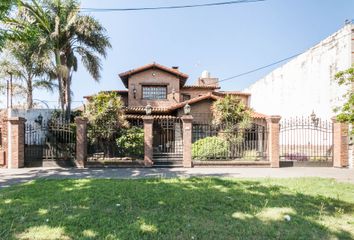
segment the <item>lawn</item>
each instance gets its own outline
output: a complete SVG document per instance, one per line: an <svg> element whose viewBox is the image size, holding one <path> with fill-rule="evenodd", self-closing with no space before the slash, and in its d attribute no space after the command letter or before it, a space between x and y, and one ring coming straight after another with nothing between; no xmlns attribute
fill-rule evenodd
<svg viewBox="0 0 354 240"><path fill-rule="evenodd" d="M185 179L102 180L96 179L64 180L38 180L0 190L0 239L121 239L292 239L354 239L354 184L339 183L333 180L314 178L288 179L239 180L213 178L191 178ZM285 220L286 215L290 215L290 221Z"/></svg>

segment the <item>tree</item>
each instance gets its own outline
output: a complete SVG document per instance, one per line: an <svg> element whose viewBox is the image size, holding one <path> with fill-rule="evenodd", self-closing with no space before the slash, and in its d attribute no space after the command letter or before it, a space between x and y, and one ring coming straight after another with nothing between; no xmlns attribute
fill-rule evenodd
<svg viewBox="0 0 354 240"><path fill-rule="evenodd" d="M110 150L109 148L111 144L115 145L116 139L121 131L129 125L125 118L124 113L122 109L124 105L121 100L120 96L115 93L103 93L98 94L90 99L85 111L84 116L88 118L89 125L88 132L88 138L92 144L97 144L101 145L101 149L105 149L105 152L109 154Z"/></svg>
<svg viewBox="0 0 354 240"><path fill-rule="evenodd" d="M15 0L2 0L0 4L0 22L2 22L7 18L10 11L16 4L17 1ZM7 30L1 27L0 28L0 50L2 49L7 38Z"/></svg>
<svg viewBox="0 0 354 240"><path fill-rule="evenodd" d="M340 112L337 116L337 120L341 122L344 122L349 124L353 124L354 122L354 67L348 69L347 70L338 72L335 76L335 78L338 82L340 86L345 86L349 89L348 90L344 96L343 96L345 100L343 105L342 106L335 109L335 112ZM353 129L353 133L354 135L354 131Z"/></svg>
<svg viewBox="0 0 354 240"><path fill-rule="evenodd" d="M70 116L71 100L71 86L73 73L78 70L78 60L77 56L80 56L82 63L94 80L98 81L100 79L101 63L100 56L106 57L106 50L111 47L109 40L105 33L107 32L100 23L91 16L79 14L80 4L75 0L44 0L42 1L32 0L31 4L22 0L23 7L28 10L28 14L33 21L32 24L38 28L46 43L53 54L55 67L56 78L58 79L59 97L62 110L66 110L67 116Z"/></svg>
<svg viewBox="0 0 354 240"><path fill-rule="evenodd" d="M6 77L10 72L13 76L15 81L14 85L15 94L20 95L26 95L26 109L33 109L33 93L34 89L44 89L52 91L55 85L47 74L51 71L49 57L46 53L41 51L39 47L38 40L28 39L25 41L8 41L5 46L6 46L7 57L0 62L1 70Z"/></svg>
<svg viewBox="0 0 354 240"><path fill-rule="evenodd" d="M224 127L222 137L230 141L239 142L243 140L244 132L247 129L251 127L251 113L249 108L243 103L242 99L236 96L231 95L227 95L224 97L219 99L214 102L212 108L213 116L213 120L214 124L221 125Z"/></svg>

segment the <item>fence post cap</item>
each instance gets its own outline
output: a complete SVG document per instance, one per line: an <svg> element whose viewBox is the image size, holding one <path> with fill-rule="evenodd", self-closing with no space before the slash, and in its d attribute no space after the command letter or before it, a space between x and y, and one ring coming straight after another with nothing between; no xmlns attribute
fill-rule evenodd
<svg viewBox="0 0 354 240"><path fill-rule="evenodd" d="M142 117L142 118L145 124L146 123L152 123L154 119L154 117L150 115L146 115Z"/></svg>
<svg viewBox="0 0 354 240"><path fill-rule="evenodd" d="M181 118L182 121L185 122L191 122L193 120L193 116L191 115L183 115Z"/></svg>
<svg viewBox="0 0 354 240"><path fill-rule="evenodd" d="M84 117L75 117L75 123L80 123L78 124L83 123L87 123L88 122L88 118Z"/></svg>
<svg viewBox="0 0 354 240"><path fill-rule="evenodd" d="M268 116L266 119L268 123L279 123L279 122L281 118L281 116L279 115L271 115L272 116Z"/></svg>
<svg viewBox="0 0 354 240"><path fill-rule="evenodd" d="M338 122L337 117L338 116L335 116L331 117L331 119L333 123L337 123Z"/></svg>
<svg viewBox="0 0 354 240"><path fill-rule="evenodd" d="M26 122L26 119L22 117L9 117L11 118L7 118L6 121L9 121L11 123L22 123Z"/></svg>

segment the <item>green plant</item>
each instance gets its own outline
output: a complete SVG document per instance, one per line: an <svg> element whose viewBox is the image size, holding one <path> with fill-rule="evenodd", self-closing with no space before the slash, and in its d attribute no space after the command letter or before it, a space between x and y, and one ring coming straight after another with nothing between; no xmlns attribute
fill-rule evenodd
<svg viewBox="0 0 354 240"><path fill-rule="evenodd" d="M222 125L223 131L219 136L230 142L239 143L243 141L244 137L244 132L252 126L251 116L251 112L249 108L243 103L242 99L236 96L228 95L223 98L221 98L214 102L212 107L213 117L213 123L217 125Z"/></svg>
<svg viewBox="0 0 354 240"><path fill-rule="evenodd" d="M247 150L243 152L242 157L245 160L250 160L248 161L257 160L259 159L259 152L256 150Z"/></svg>
<svg viewBox="0 0 354 240"><path fill-rule="evenodd" d="M119 148L121 148L125 156L142 157L144 154L144 130L141 128L136 127L132 127L132 128L125 130L120 137L116 139L116 142Z"/></svg>
<svg viewBox="0 0 354 240"><path fill-rule="evenodd" d="M229 148L229 142L224 139L220 137L212 136L214 137L207 137L199 140L192 144L192 158L194 159L203 160L214 159L218 157L227 155Z"/></svg>
<svg viewBox="0 0 354 240"><path fill-rule="evenodd" d="M335 76L335 78L340 86L346 86L348 90L347 91L345 95L343 95L344 100L344 104L341 106L334 109L335 112L339 112L340 113L336 116L338 121L350 124L354 123L354 94L353 90L354 84L354 67L348 69L347 70L338 72ZM351 133L354 134L354 128Z"/></svg>
<svg viewBox="0 0 354 240"><path fill-rule="evenodd" d="M18 21L18 19L9 19L14 29L34 29L50 53L52 65L55 66L51 76L58 80L59 97L62 110L66 112L66 117L69 118L71 99L71 86L73 73L77 71L79 65L78 63L81 58L82 64L96 82L101 78L100 73L102 68L100 57L106 57L107 49L111 47L105 28L92 16L83 14L80 10L80 3L76 0L35 0L29 1L18 0L21 4L21 10L26 12L27 21Z"/></svg>
<svg viewBox="0 0 354 240"><path fill-rule="evenodd" d="M120 135L123 130L129 126L128 122L126 121L124 113L122 109L123 107L123 103L121 100L120 96L113 92L102 92L92 97L89 102L83 115L88 118L88 139L91 144L100 144L103 150L104 148L106 153L109 153L109 146L115 143L116 138Z"/></svg>

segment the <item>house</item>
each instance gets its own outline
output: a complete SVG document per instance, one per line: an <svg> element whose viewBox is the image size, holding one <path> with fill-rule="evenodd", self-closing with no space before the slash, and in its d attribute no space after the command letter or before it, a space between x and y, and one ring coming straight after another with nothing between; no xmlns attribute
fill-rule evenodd
<svg viewBox="0 0 354 240"><path fill-rule="evenodd" d="M206 137L215 136L216 132L206 129L211 125L212 115L212 105L214 101L228 95L233 95L238 97L248 106L250 94L237 91L221 91L218 82L218 78L211 77L207 71L203 72L201 77L197 79L196 84L192 85L186 85L188 75L180 71L178 67L167 67L156 63L153 63L118 74L127 90L114 90L109 92L116 92L121 98L124 104L125 108L126 119L135 125L142 124L142 120L146 113L146 106L151 106L151 115L154 119L153 124L153 160L155 164L177 163L182 161L183 149L183 133L181 117L184 113L184 107L188 104L191 110L189 115L193 116L193 130L192 138L194 142ZM248 137L249 141L247 144L258 139L259 145L254 144L253 148L259 152L258 156L265 155L266 145L262 145L266 140L266 115L254 112L252 112L253 121L262 129L255 131L253 135ZM237 157L243 157L239 153ZM90 96L87 97L89 101Z"/></svg>
<svg viewBox="0 0 354 240"><path fill-rule="evenodd" d="M186 85L188 75L180 71L178 67L167 67L154 62L119 74L119 76L127 90L112 90L120 95L125 106L125 112L128 119L141 119L145 114L145 107L149 104L152 108L152 115L158 118L176 117L184 115L183 107L188 103L191 107L191 114L194 118L194 122L211 121L211 108L213 101L230 94L239 97L248 106L250 94L237 91L221 91L218 82L218 78L211 77L207 71L202 72L202 77L198 78L195 85ZM259 113L253 112L253 117L264 122L266 115ZM89 100L90 96L85 97Z"/></svg>

